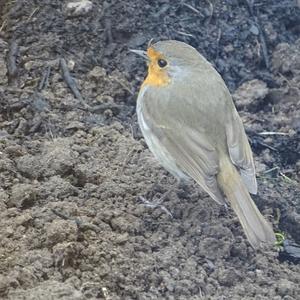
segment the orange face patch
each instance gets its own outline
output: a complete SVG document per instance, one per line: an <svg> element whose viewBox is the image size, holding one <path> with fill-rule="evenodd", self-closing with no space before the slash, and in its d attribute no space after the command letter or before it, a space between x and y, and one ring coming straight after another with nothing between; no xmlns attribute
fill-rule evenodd
<svg viewBox="0 0 300 300"><path fill-rule="evenodd" d="M148 74L142 86L149 85L158 87L162 86L166 86L170 81L170 79L167 72L165 68L163 68L159 67L158 62L159 59L164 59L163 55L152 47L147 48L147 54L150 60L148 67Z"/></svg>

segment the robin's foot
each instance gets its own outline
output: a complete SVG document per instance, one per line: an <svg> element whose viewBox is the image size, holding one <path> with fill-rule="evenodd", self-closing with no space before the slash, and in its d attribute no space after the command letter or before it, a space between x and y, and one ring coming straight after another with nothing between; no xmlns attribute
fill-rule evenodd
<svg viewBox="0 0 300 300"><path fill-rule="evenodd" d="M149 207L153 209L158 208L162 210L168 215L173 218L173 217L172 213L163 205L159 203L163 202L163 200L161 198L164 198L164 194L162 197L158 199L153 201L150 201L145 198L142 196L138 196L138 200L141 201L144 206ZM168 193L169 191L165 192Z"/></svg>
<svg viewBox="0 0 300 300"><path fill-rule="evenodd" d="M144 206L149 207L153 209L158 208L162 210L168 215L173 218L173 216L171 212L163 205L162 204L168 197L171 193L172 192L176 190L180 184L180 180L175 179L175 181L169 189L160 196L156 198L157 192L157 190L161 191L162 187L160 184L155 183L147 194L149 195L153 194L150 197L151 200L147 200L149 199L148 195L147 197L143 196L138 196L138 199Z"/></svg>

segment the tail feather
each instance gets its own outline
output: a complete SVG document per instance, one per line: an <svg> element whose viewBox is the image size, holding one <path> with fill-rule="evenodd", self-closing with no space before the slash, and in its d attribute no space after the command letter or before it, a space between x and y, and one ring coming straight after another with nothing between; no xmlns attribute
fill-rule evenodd
<svg viewBox="0 0 300 300"><path fill-rule="evenodd" d="M274 232L271 225L267 222L258 209L251 197L237 170L229 161L224 161L220 167L220 172L218 176L218 181L226 197L230 203L232 208L236 213L248 239L253 248L259 248L262 244L267 243L274 244L276 240Z"/></svg>

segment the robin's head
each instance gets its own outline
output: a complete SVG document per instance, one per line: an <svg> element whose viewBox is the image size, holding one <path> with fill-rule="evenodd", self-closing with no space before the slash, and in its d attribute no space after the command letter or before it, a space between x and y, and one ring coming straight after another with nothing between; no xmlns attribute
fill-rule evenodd
<svg viewBox="0 0 300 300"><path fill-rule="evenodd" d="M149 45L147 51L137 50L130 50L133 52L146 58L148 62L148 74L143 84L143 85L162 86L166 86L174 79L181 78L191 72L196 68L199 69L199 64L208 63L199 53L195 48L185 43L173 40L169 40L167 41L162 41Z"/></svg>

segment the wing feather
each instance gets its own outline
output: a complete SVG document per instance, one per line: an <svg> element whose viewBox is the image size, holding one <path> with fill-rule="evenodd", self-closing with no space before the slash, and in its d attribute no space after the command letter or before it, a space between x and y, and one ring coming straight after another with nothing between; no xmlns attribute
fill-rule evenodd
<svg viewBox="0 0 300 300"><path fill-rule="evenodd" d="M241 120L236 110L234 108L234 112L231 116L231 121L227 123L226 129L227 141L230 157L232 161L238 168L244 183L247 187L248 191L253 194L257 194L257 183L255 173L255 169L252 152Z"/></svg>
<svg viewBox="0 0 300 300"><path fill-rule="evenodd" d="M215 149L208 141L204 133L201 129L201 126L196 130L187 125L185 121L180 114L163 114L168 101L166 98L160 110L154 113L153 109L155 98L151 98L151 93L144 93L143 95L143 103L138 103L138 114L143 113L140 119L147 123L152 133L157 137L155 140L159 141L160 145L152 146L153 151L159 151L168 152L170 157L174 160L178 168L187 175L192 178L218 203L223 204L226 202L218 186L216 179L219 164L218 160L218 156ZM158 159L163 157L158 153L154 153ZM161 165L167 166L165 158ZM171 168L166 168L170 170Z"/></svg>
<svg viewBox="0 0 300 300"><path fill-rule="evenodd" d="M187 131L173 132L168 133L170 146L168 149L171 155L176 158L176 162L177 166L197 182L214 200L220 204L224 204L226 203L217 183L216 179L216 175L218 172L218 159L215 150L205 142L205 138L201 137L199 133L198 134L197 144L190 134L194 134L193 129L188 129ZM203 140L203 143L199 142Z"/></svg>

